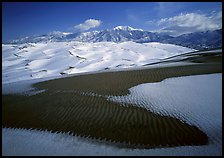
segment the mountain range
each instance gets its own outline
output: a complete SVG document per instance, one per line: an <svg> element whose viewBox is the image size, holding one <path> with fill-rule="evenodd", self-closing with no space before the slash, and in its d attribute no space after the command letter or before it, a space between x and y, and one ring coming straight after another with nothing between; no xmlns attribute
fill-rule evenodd
<svg viewBox="0 0 224 158"><path fill-rule="evenodd" d="M163 43L180 45L186 47L201 50L216 48L222 47L222 29L212 31L196 32L182 35L175 37L162 33L146 31L141 29L135 29L129 26L118 26L112 29L107 29L99 31L84 32L68 33L56 31L47 34L36 36L32 36L18 39L8 42L11 44L35 43L44 42L44 43L49 42L63 42L67 41L92 42L114 42L118 43L120 42L131 41L139 43L158 42Z"/></svg>

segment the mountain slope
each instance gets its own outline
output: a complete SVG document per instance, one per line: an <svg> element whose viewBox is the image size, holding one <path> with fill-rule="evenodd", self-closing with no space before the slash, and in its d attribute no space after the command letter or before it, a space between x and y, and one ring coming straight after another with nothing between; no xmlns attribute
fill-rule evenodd
<svg viewBox="0 0 224 158"><path fill-rule="evenodd" d="M157 33L153 33L148 31L144 31L140 29L136 29L132 28L129 26L118 26L113 29L108 29L100 31L94 32L90 32L81 34L75 38L76 41L89 42L103 42L107 41L112 42L122 42L126 41L143 42L158 42L162 40L172 38L171 36L161 34Z"/></svg>
<svg viewBox="0 0 224 158"><path fill-rule="evenodd" d="M173 44L180 45L186 47L188 47L200 50L202 49L215 48L222 47L222 29L220 29L218 30L212 31L198 32L187 34L181 35L175 38L165 40L162 42Z"/></svg>

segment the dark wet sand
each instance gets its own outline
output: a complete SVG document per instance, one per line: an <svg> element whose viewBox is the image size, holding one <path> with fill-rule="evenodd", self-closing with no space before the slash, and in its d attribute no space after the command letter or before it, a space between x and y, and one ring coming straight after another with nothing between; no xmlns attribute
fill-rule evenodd
<svg viewBox="0 0 224 158"><path fill-rule="evenodd" d="M62 78L35 84L36 87L40 89L48 89L49 91L62 90L75 90L87 92L91 92L99 94L110 95L124 95L129 94L128 89L139 84L146 83L155 82L159 82L167 78L184 76L204 74L218 73L222 71L222 67L220 63L209 63L207 64L190 65L180 66L168 67L156 68L152 68L140 70L127 71L115 72L109 72L94 74L90 74L71 77Z"/></svg>
<svg viewBox="0 0 224 158"><path fill-rule="evenodd" d="M105 95L123 95L128 94L128 89L138 84L152 82L158 82L166 78L182 76L205 74L218 73L222 72L222 63L213 62L213 63L200 64L196 65L180 66L157 68L119 72L111 72L76 76L48 81L34 85L40 89L48 89L47 91L33 96L7 95L3 95L3 105L2 109L3 127L34 128L52 130L53 132L60 131L68 132L69 131L84 137L103 139L105 138L110 141L121 142L125 142L125 147L130 147L134 148L139 147L148 148L164 146L197 145L203 145L208 143L208 136L195 126L192 126L175 118L166 116L162 116L153 113L143 108L134 106L124 107L117 103L107 100ZM83 92L91 92L103 96L82 95Z"/></svg>

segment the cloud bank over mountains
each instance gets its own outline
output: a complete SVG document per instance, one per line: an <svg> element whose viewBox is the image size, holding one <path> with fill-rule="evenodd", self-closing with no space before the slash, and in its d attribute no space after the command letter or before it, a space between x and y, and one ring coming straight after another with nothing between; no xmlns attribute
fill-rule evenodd
<svg viewBox="0 0 224 158"><path fill-rule="evenodd" d="M156 25L161 28L157 30L153 30L156 32L161 32L169 34L167 35L177 36L183 34L191 33L195 32L204 31L211 31L219 29L222 29L222 11L218 12L214 11L210 14L194 13L182 13L176 16L171 17L167 18L163 18L159 20L155 21L148 21L147 23L150 25Z"/></svg>

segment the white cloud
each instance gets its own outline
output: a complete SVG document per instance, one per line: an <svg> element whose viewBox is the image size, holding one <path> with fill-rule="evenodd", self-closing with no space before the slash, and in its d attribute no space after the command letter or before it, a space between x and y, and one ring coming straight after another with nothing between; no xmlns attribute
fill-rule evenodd
<svg viewBox="0 0 224 158"><path fill-rule="evenodd" d="M165 32L168 34L175 36L180 35L186 33L190 33L200 31L214 30L221 29L222 27L222 11L218 12L213 11L212 13L208 15L209 14L190 13L186 13L184 14L182 13L176 16L161 19L156 22L156 23L160 28L161 29L157 31L159 32ZM146 23L150 24L150 21Z"/></svg>
<svg viewBox="0 0 224 158"><path fill-rule="evenodd" d="M85 31L90 29L93 28L99 27L102 23L102 21L100 20L93 19L89 19L85 21L85 22L78 25L74 26L74 29L80 31Z"/></svg>

